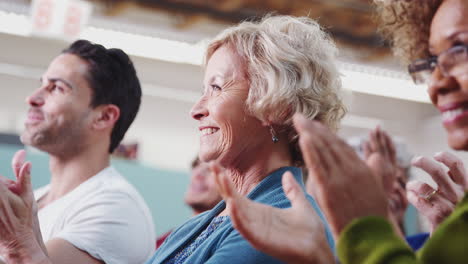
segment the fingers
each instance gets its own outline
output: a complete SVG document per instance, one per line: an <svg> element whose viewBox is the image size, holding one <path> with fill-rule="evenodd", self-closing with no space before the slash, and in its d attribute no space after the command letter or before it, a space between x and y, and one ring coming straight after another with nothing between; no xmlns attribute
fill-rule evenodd
<svg viewBox="0 0 468 264"><path fill-rule="evenodd" d="M396 162L396 153L395 146L392 139L391 138L386 131L379 129L380 135L383 141L384 147L389 158L391 162L395 164Z"/></svg>
<svg viewBox="0 0 468 264"><path fill-rule="evenodd" d="M360 160L354 150L346 143L318 121L308 120L301 114L295 114L293 118L294 123L299 135L299 142L303 155L313 154L311 160L319 161L319 164L323 167L325 171L329 172L335 169L337 165L344 166L344 164L349 165L350 159L354 160ZM308 164L308 166L317 167L317 164Z"/></svg>
<svg viewBox="0 0 468 264"><path fill-rule="evenodd" d="M391 163L394 164L396 163L396 156L395 145L394 145L392 140L388 134L383 130L379 127L378 128L379 138L383 148L386 156Z"/></svg>
<svg viewBox="0 0 468 264"><path fill-rule="evenodd" d="M395 147L392 140L388 134L378 126L370 132L369 136L369 140L367 144L366 154L365 157L367 158L373 152L377 152L384 156L388 160L393 163L397 162L396 161L396 154Z"/></svg>
<svg viewBox="0 0 468 264"><path fill-rule="evenodd" d="M305 195L305 193L301 187L297 182L291 172L288 171L283 174L282 181L283 189L288 199L290 200L292 207L296 207L299 206L301 207L310 206L310 204L307 199Z"/></svg>
<svg viewBox="0 0 468 264"><path fill-rule="evenodd" d="M14 185L15 183L14 181L5 177L0 175L0 182L2 183L6 186Z"/></svg>
<svg viewBox="0 0 468 264"><path fill-rule="evenodd" d="M19 186L16 182L5 177L0 175L0 181L3 185L3 186L7 188L11 191L16 194L19 194Z"/></svg>
<svg viewBox="0 0 468 264"><path fill-rule="evenodd" d="M371 145L370 147L370 142L366 140L367 141L363 141L361 145L362 145L364 155L364 159L368 159L372 152Z"/></svg>
<svg viewBox="0 0 468 264"><path fill-rule="evenodd" d="M428 173L437 184L440 192L444 195L451 201L454 203L458 203L458 196L456 191L456 187L454 183L442 165L435 161L426 157L418 157L412 160L412 165L421 169Z"/></svg>
<svg viewBox="0 0 468 264"><path fill-rule="evenodd" d="M430 200L426 198L433 194L436 189L435 189L426 183L425 183L418 181L411 181L407 183L406 188L407 192L410 192L416 195L416 196L425 200Z"/></svg>
<svg viewBox="0 0 468 264"><path fill-rule="evenodd" d="M29 201L34 200L33 195L33 190L31 180L31 166L32 166L30 162L25 162L20 169L18 177L18 185L20 190L19 194L23 199L27 199Z"/></svg>
<svg viewBox="0 0 468 264"><path fill-rule="evenodd" d="M235 228L250 241L255 241L255 230L251 230L252 228L250 224L255 221L259 212L256 207L262 206L251 201L247 198L239 194L235 188L231 180L224 172L221 166L214 162L210 163L210 170L214 173L215 179L219 192L224 200L232 222Z"/></svg>
<svg viewBox="0 0 468 264"><path fill-rule="evenodd" d="M24 150L20 150L16 152L12 159L12 161L11 165L16 178L18 178L20 170L23 165L25 161L26 155L26 151Z"/></svg>
<svg viewBox="0 0 468 264"><path fill-rule="evenodd" d="M304 160L309 171L312 169L321 175L324 175L324 172L330 169L327 165L331 164L334 159L327 150L319 154L318 152L326 148L323 141L318 139L317 133L319 133L316 126L314 126L314 121L306 119L303 115L299 114L295 114L293 118L293 122L295 127L298 132L299 136L299 144Z"/></svg>
<svg viewBox="0 0 468 264"><path fill-rule="evenodd" d="M369 143L369 149L371 153L374 152L380 152L380 143L378 139L377 138L377 131L378 127L377 126L374 130L370 131L369 136L368 145Z"/></svg>
<svg viewBox="0 0 468 264"><path fill-rule="evenodd" d="M407 183L407 198L410 203L423 215L427 217L431 223L433 229L439 225L454 209L454 204L452 203L441 195L434 189L430 186L428 184L417 181L412 181Z"/></svg>
<svg viewBox="0 0 468 264"><path fill-rule="evenodd" d="M449 168L449 175L454 182L464 187L464 190L467 190L467 185L466 183L468 179L467 173L463 163L462 160L453 154L448 152L438 152L434 157L434 159L442 163Z"/></svg>

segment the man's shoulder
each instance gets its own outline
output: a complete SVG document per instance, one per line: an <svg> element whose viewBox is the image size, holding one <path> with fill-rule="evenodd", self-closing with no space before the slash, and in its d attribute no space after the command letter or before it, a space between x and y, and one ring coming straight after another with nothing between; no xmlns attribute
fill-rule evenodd
<svg viewBox="0 0 468 264"><path fill-rule="evenodd" d="M98 195L105 195L124 198L128 197L141 199L140 195L136 188L125 179L116 169L112 167L108 167L102 171L91 178L88 183L84 183L83 186L86 190L86 192L92 193Z"/></svg>
<svg viewBox="0 0 468 264"><path fill-rule="evenodd" d="M34 190L33 194L35 199L37 200L39 199L47 193L50 188L50 185L49 184L38 188Z"/></svg>
<svg viewBox="0 0 468 264"><path fill-rule="evenodd" d="M88 210L92 211L96 209L104 210L109 213L111 212L118 213L127 214L131 212L136 213L136 209L147 218L152 220L150 211L145 201L139 193L118 171L111 167L108 167L82 184L74 195L75 196L74 200L79 199L80 203L74 203L74 210Z"/></svg>

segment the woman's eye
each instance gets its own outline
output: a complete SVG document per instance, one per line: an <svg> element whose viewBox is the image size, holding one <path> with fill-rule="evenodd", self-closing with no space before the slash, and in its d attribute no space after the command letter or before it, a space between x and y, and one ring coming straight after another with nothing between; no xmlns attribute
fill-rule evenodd
<svg viewBox="0 0 468 264"><path fill-rule="evenodd" d="M221 87L215 84L212 84L211 86L213 90L221 90Z"/></svg>

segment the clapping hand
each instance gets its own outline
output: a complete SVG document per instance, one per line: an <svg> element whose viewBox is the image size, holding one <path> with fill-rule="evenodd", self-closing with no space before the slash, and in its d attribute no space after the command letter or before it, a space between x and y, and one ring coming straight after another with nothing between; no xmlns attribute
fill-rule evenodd
<svg viewBox="0 0 468 264"><path fill-rule="evenodd" d="M229 177L225 174L220 166L216 164L211 164L211 169L215 176L220 193L225 201L232 222L234 226L239 232L247 240L256 248L272 256L282 260L288 263L334 263L334 257L329 247L325 236L324 227L320 219L305 196L305 194L290 172L286 172L283 176L282 181L284 192L291 203L292 207L287 209L279 209L252 201L238 193Z"/></svg>
<svg viewBox="0 0 468 264"><path fill-rule="evenodd" d="M336 135L317 121L307 120L304 116L295 114L294 123L299 135L299 142L309 175L308 190L312 190L331 227L335 240L337 240L344 227L354 219L367 216L378 216L387 217L387 199L380 179L372 171L357 155L354 150Z"/></svg>
<svg viewBox="0 0 468 264"><path fill-rule="evenodd" d="M31 172L31 163L25 161L25 154L24 150L19 150L12 159L12 168L18 181L12 181L0 175L0 254L6 257L9 262L15 262L17 257L21 257L22 262L28 261L28 263L40 263L45 257L45 247L42 240L37 215L37 205L35 201L32 188L30 172Z"/></svg>
<svg viewBox="0 0 468 264"><path fill-rule="evenodd" d="M463 162L456 156L448 152L440 152L434 156L434 160L426 157L418 157L413 160L412 164L428 173L437 184L438 186L436 189L427 184L420 181L412 181L407 183L407 197L410 203L414 205L421 214L427 217L431 225L431 232L435 230L440 223L453 211L457 203L463 198L464 194L468 189L468 177Z"/></svg>

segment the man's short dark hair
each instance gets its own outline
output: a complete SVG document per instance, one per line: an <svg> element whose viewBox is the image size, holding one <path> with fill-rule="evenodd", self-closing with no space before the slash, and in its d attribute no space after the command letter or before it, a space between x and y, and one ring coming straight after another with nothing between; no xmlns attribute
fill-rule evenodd
<svg viewBox="0 0 468 264"><path fill-rule="evenodd" d="M120 49L107 49L101 45L92 43L86 40L77 40L61 53L76 55L88 63L88 74L87 78L92 91L91 107L96 107L105 104L112 104L117 106L120 110L120 116L113 128L110 142L109 151L111 154L121 141L137 114L140 106L142 93L140 83L133 64L128 55Z"/></svg>

